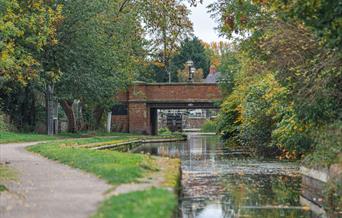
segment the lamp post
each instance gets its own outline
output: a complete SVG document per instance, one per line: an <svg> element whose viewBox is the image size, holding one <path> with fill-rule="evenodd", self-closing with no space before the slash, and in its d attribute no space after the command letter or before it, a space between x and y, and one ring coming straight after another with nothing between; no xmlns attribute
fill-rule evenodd
<svg viewBox="0 0 342 218"><path fill-rule="evenodd" d="M189 83L193 82L193 76L195 72L195 68L193 66L194 64L192 60L188 60L186 63L186 64L188 67L189 71L189 75L188 82L191 82Z"/></svg>

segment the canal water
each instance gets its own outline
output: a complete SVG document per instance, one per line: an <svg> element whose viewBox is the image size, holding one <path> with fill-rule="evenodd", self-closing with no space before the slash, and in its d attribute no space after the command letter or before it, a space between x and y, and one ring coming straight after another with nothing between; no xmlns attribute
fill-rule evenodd
<svg viewBox="0 0 342 218"><path fill-rule="evenodd" d="M224 218L247 217L256 218L260 217L265 218L291 217L296 218L302 217L309 218L315 218L320 216L314 214L308 207L301 204L300 199L301 178L298 172L298 164L294 163L275 160L265 160L258 158L249 156L238 151L229 150L224 147L217 136L194 135L188 135L188 141L184 142L151 144L145 144L135 149L134 152L147 153L154 155L180 158L182 174L181 182L182 188L179 205L179 217L188 218Z"/></svg>

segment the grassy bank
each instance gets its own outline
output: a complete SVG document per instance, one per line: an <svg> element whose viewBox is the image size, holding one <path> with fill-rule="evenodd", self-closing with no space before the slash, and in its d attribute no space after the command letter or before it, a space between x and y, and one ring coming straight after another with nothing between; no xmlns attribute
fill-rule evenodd
<svg viewBox="0 0 342 218"><path fill-rule="evenodd" d="M0 144L3 143L22 142L40 141L53 140L60 138L61 137L55 136L51 136L39 134L31 133L18 133L14 132L0 131Z"/></svg>
<svg viewBox="0 0 342 218"><path fill-rule="evenodd" d="M135 192L130 193L112 197L102 203L98 210L97 214L91 218L104 218L125 217L129 218L133 217L146 218L151 218L156 217L165 218L172 217L175 208L177 204L176 196L171 192L166 190L153 188L145 191Z"/></svg>
<svg viewBox="0 0 342 218"><path fill-rule="evenodd" d="M113 136L118 137L123 137L124 140L126 136L132 139L145 139L154 138L156 137L143 135L124 133L111 132L109 133L105 132L91 131L83 131L75 133L60 133L54 136L50 136L45 134L29 133L25 133L5 131L0 131L0 144L9 143L23 142L46 141L59 140L63 139L78 138L82 138L105 137L109 137ZM171 134L167 135L161 135L157 138L173 138L177 137L181 138L183 136L180 134Z"/></svg>
<svg viewBox="0 0 342 218"><path fill-rule="evenodd" d="M104 150L105 151L98 151L82 148L74 147L78 145L103 141L110 140L105 138L90 138L88 139L69 140L65 142L49 142L29 147L27 150L38 153L50 159L55 160L73 167L92 173L114 185L136 181L136 179L141 177L149 171L157 169L152 159L145 155L124 153Z"/></svg>
<svg viewBox="0 0 342 218"><path fill-rule="evenodd" d="M104 201L99 208L94 218L117 217L149 217L154 218L171 217L177 204L177 198L175 193L165 190L161 187L175 187L178 179L179 160L158 159L145 155L139 154L125 153L107 150L93 150L89 149L84 145L89 145L127 141L137 138L138 136L121 135L114 138L104 138L98 137L50 142L40 144L29 147L27 150L38 153L48 158L88 172L94 174L100 178L117 187L117 185L138 182L142 178L151 178L156 174L166 179L158 188L149 189L142 191L129 193L111 197Z"/></svg>
<svg viewBox="0 0 342 218"><path fill-rule="evenodd" d="M45 135L47 134L27 133L14 132L6 131L0 131L0 144L6 143L25 142L44 141L48 141L61 139L76 138L102 137L119 136L121 137L126 136L132 136L132 134L122 133L118 133L110 132L112 133L102 132L93 132L86 131L88 132L67 133L61 133L53 136Z"/></svg>

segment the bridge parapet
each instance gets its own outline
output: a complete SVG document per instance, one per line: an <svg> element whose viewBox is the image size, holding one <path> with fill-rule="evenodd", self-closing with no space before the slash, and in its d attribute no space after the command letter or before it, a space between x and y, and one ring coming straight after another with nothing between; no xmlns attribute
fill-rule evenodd
<svg viewBox="0 0 342 218"><path fill-rule="evenodd" d="M199 100L209 101L218 100L222 98L221 92L217 85L212 83L162 83L135 83L129 87L127 91L119 95L119 100L124 101L133 101L137 100L142 101L170 101L174 102L178 100L185 101L201 101Z"/></svg>

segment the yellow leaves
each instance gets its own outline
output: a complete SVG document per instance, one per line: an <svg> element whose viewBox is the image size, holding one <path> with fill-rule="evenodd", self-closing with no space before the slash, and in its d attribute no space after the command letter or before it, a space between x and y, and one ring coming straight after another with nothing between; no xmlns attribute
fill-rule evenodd
<svg viewBox="0 0 342 218"><path fill-rule="evenodd" d="M298 155L296 151L289 151L285 149L283 149L282 152L283 153L278 156L279 161L280 160L292 160L296 159Z"/></svg>
<svg viewBox="0 0 342 218"><path fill-rule="evenodd" d="M34 79L38 74L40 70L40 66L39 56L42 51L42 48L49 43L55 46L58 42L56 38L57 24L62 18L62 8L59 4L55 10L51 8L42 0L38 0L32 1L26 4L20 4L15 0L5 0L5 7L3 11L3 15L0 18L0 30L2 34L1 44L0 65L2 73L5 79L16 81L24 85L30 80Z"/></svg>
<svg viewBox="0 0 342 218"><path fill-rule="evenodd" d="M36 9L40 9L41 7L41 2L39 1L35 1L34 3L33 1L32 8Z"/></svg>

